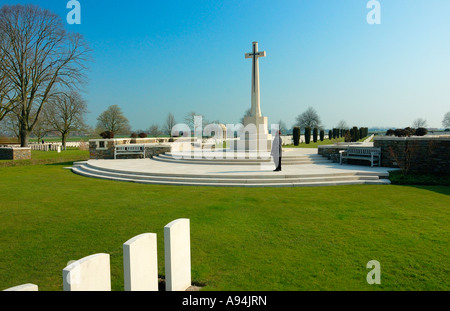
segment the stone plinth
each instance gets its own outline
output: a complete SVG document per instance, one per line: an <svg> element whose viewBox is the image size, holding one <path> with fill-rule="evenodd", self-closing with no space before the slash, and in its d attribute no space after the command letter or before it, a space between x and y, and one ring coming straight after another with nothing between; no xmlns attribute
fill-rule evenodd
<svg viewBox="0 0 450 311"><path fill-rule="evenodd" d="M245 141L245 151L251 151L270 152L272 143L272 135L268 133L268 118L263 116L249 116L244 118L244 125L245 137L240 139Z"/></svg>
<svg viewBox="0 0 450 311"><path fill-rule="evenodd" d="M29 147L7 147L5 148L0 148L0 160L27 160L31 159L31 148Z"/></svg>

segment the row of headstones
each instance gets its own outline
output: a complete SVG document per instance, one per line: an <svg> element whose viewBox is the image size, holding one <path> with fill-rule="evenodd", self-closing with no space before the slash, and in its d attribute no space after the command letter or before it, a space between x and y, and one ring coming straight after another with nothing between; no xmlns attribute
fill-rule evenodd
<svg viewBox="0 0 450 311"><path fill-rule="evenodd" d="M60 152L61 150L61 145L57 144L31 144L29 145L31 149L31 150L46 151L56 151Z"/></svg>
<svg viewBox="0 0 450 311"><path fill-rule="evenodd" d="M157 235L153 233L145 233L134 237L123 244L124 290L129 291L158 291ZM189 219L177 219L164 226L165 280L165 291L185 291L191 284L190 225ZM85 257L66 266L63 270L63 291L111 291L110 262L110 254L100 253ZM38 286L34 284L24 284L5 290L9 291L38 291Z"/></svg>

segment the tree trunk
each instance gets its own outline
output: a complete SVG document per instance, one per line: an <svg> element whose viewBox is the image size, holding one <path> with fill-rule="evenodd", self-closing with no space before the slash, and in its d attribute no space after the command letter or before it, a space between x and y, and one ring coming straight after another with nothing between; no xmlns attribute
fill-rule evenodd
<svg viewBox="0 0 450 311"><path fill-rule="evenodd" d="M29 140L29 136L30 132L25 128L22 125L19 130L19 134L20 138L21 147L28 147Z"/></svg>
<svg viewBox="0 0 450 311"><path fill-rule="evenodd" d="M67 135L66 133L62 133L62 150L66 150L66 143Z"/></svg>

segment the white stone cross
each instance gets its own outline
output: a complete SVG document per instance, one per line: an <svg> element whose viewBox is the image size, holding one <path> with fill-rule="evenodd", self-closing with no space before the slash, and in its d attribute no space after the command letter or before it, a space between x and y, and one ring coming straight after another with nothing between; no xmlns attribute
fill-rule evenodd
<svg viewBox="0 0 450 311"><path fill-rule="evenodd" d="M258 61L259 57L266 57L266 51L258 51L258 42L253 42L253 53L245 53L245 58L252 58L253 62L252 63L252 80L251 103L251 116L261 117L260 99L259 80L259 63Z"/></svg>

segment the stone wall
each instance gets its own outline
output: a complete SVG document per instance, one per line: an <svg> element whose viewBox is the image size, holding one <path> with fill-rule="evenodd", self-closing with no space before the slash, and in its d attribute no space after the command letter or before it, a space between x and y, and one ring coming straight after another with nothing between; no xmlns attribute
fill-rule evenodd
<svg viewBox="0 0 450 311"><path fill-rule="evenodd" d="M114 154L115 146L119 145L130 144L145 144L145 152L146 158L152 158L153 156L171 151L171 147L169 144L165 144L155 143L155 138L149 139L139 139L141 138L134 139L128 138L130 139L95 139L89 141L89 145L90 159L114 159ZM142 158L144 155L136 154L131 154L129 155L118 155L116 159L133 159ZM150 143L151 140L154 143Z"/></svg>
<svg viewBox="0 0 450 311"><path fill-rule="evenodd" d="M403 168L412 172L421 173L450 174L450 135L444 135L446 136L400 137L382 136L374 138L374 147L380 147L382 152L381 161L382 166L389 167L398 167Z"/></svg>
<svg viewBox="0 0 450 311"><path fill-rule="evenodd" d="M7 148L0 148L0 160L26 160L31 159L31 148L27 148L15 147L13 148L9 147L5 147Z"/></svg>

